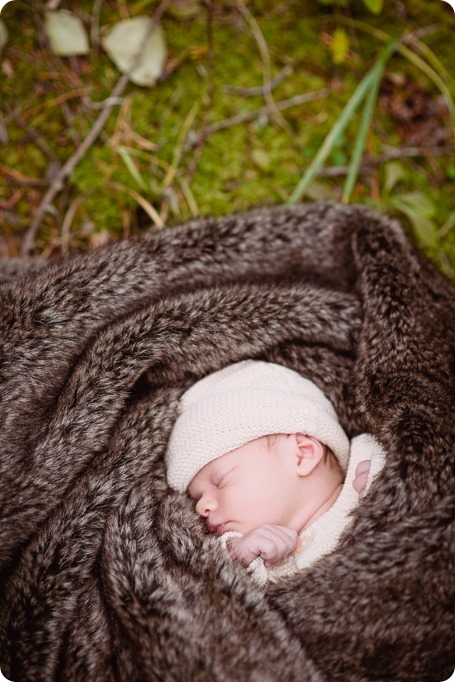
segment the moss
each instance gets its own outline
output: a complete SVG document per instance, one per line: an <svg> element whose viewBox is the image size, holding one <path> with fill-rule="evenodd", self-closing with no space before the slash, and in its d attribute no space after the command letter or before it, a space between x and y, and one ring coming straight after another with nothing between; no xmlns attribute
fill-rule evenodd
<svg viewBox="0 0 455 682"><path fill-rule="evenodd" d="M124 107L114 109L103 132L71 175L66 203L45 217L36 248L48 249L59 243L59 222L76 197L81 201L73 222L72 248L85 248L91 240L83 225L94 223L94 230L109 228L115 237L122 233L125 212L132 212L132 231L145 229L143 217L130 193L112 189L114 182L139 193L167 215L169 224L190 217L196 205L201 215L225 213L254 205L286 201L368 67L373 63L384 43L345 21L349 13L317 2L252 0L246 5L257 20L268 47L273 77L289 66L291 71L272 93L276 101L328 87L329 96L281 112L284 122L270 115L257 117L243 124L231 126L209 136L201 148L183 151L183 128L193 107L198 107L191 131L201 131L205 125L265 106L263 95L247 96L226 87L249 88L262 85L264 68L255 36L234 5L226 0L213 5L213 61L208 57L205 9L184 22L166 13L163 20L170 63L178 65L166 79L150 90L129 85L124 94ZM2 106L25 114L28 123L45 139L61 162L68 158L93 125L98 113L77 97L66 100L69 123L56 99L81 85L90 88L89 97L96 102L108 97L120 75L103 51L74 61L75 74L68 60L53 59L41 45L29 12L19 3L9 3L5 18L11 38L2 58L11 64L14 75L2 81ZM383 13L377 18L368 12L361 0L350 0L350 15L393 36L437 23L438 29L423 38L451 75L447 84L455 96L455 75L452 52L455 18L445 3L420 0L403 4L401 17L393 0L386 0ZM443 224L455 209L455 155L423 159L402 159L409 176L402 190L420 189L438 206L438 223ZM14 116L7 120L9 143L2 148L2 164L30 177L40 178L50 171L51 159L29 138ZM400 146L402 142L394 120L380 101L368 142L372 154L384 145ZM440 95L433 84L406 60L395 54L386 71L401 74L413 83L419 82L424 96L434 101ZM358 182L353 199L379 206L383 200L383 180L380 168L372 176ZM360 122L357 114L328 160L329 165L347 165ZM328 48L335 26L344 26L351 45L345 64L333 66ZM20 236L43 194L27 192L16 208ZM430 255L441 264L441 253L455 265L455 228L442 238ZM119 20L116 3L102 3L101 26L110 26ZM319 178L321 188L339 195L344 178ZM118 149L126 146L142 180L141 186L128 168ZM76 10L88 26L93 6L92 0L82 0ZM5 176L0 176L0 197L7 198L14 190ZM140 13L150 12L158 3L151 1ZM154 150L141 143L138 136L157 146ZM165 177L172 166L174 179L168 184ZM130 11L134 13L136 4L130 3Z"/></svg>

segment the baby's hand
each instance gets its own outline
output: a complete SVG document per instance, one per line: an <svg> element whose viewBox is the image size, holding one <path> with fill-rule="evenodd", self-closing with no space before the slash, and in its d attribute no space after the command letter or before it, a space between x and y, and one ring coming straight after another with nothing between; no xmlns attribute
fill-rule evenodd
<svg viewBox="0 0 455 682"><path fill-rule="evenodd" d="M355 478L353 482L353 486L359 496L359 499L363 497L367 483L370 466L370 460L366 460L359 463L356 469Z"/></svg>
<svg viewBox="0 0 455 682"><path fill-rule="evenodd" d="M263 558L267 567L281 560L293 551L297 545L298 535L296 531L283 526L267 524L259 527L251 531L243 536L230 541L228 545L232 557L246 567L258 556Z"/></svg>

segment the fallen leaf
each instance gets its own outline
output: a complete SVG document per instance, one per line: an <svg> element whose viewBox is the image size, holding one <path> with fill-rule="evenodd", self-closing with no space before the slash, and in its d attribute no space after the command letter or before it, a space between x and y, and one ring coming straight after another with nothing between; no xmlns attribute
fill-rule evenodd
<svg viewBox="0 0 455 682"><path fill-rule="evenodd" d="M411 192L404 193L399 196L401 202L406 204L423 215L429 218L433 217L436 212L436 208L434 204L424 193L417 191L413 191Z"/></svg>
<svg viewBox="0 0 455 682"><path fill-rule="evenodd" d="M81 20L66 10L45 12L45 31L50 43L50 47L53 53L60 56L87 55L90 50L88 38L87 34Z"/></svg>
<svg viewBox="0 0 455 682"><path fill-rule="evenodd" d="M151 18L143 16L139 16L128 20L118 22L101 41L102 45L111 59L122 73L126 73L129 69L132 61L136 55L150 26ZM167 52L164 36L160 26L156 26L149 37L139 63L130 76L130 80L134 83L141 86L150 86L154 85L158 77L162 74L166 58Z"/></svg>
<svg viewBox="0 0 455 682"><path fill-rule="evenodd" d="M410 222L417 237L422 244L428 246L436 246L438 242L438 232L437 227L433 219L436 209L432 201L422 193L416 191L402 194L398 197L393 198L391 203L400 211L405 214Z"/></svg>
<svg viewBox="0 0 455 682"><path fill-rule="evenodd" d="M395 186L402 180L406 178L407 174L405 167L401 161L392 161L387 163L384 167L385 171L385 177L384 188L386 192L392 191Z"/></svg>

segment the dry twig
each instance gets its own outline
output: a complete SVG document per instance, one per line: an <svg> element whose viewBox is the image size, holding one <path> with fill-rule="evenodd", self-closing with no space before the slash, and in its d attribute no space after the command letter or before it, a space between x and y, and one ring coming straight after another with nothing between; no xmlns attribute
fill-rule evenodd
<svg viewBox="0 0 455 682"><path fill-rule="evenodd" d="M149 37L171 0L163 0L154 13L149 29L143 39L136 55L132 60L128 71L119 78L110 96L106 101L106 105L102 110L88 134L73 154L62 167L43 198L38 208L30 227L25 236L22 247L22 255L28 255L32 249L37 231L40 225L43 215L57 194L61 191L64 181L74 169L100 134L111 112L113 98L118 98L126 87L129 77L139 63Z"/></svg>
<svg viewBox="0 0 455 682"><path fill-rule="evenodd" d="M4 165L0 165L0 174L6 175L8 178L10 183L22 186L35 187L45 187L49 185L49 180L45 179L41 179L31 178L23 174L19 171L8 166Z"/></svg>
<svg viewBox="0 0 455 682"><path fill-rule="evenodd" d="M264 86L241 87L228 84L223 86L223 90L241 96L249 97L252 96L257 96L263 94L264 90ZM293 72L292 66L288 65L270 81L270 89L272 90L280 84L288 76Z"/></svg>
<svg viewBox="0 0 455 682"><path fill-rule="evenodd" d="M237 7L240 13L249 25L253 34L259 50L263 64L263 85L262 92L270 113L275 116L281 127L289 132L290 128L286 120L281 115L275 103L272 92L273 88L272 86L271 63L268 47L262 32L257 21L250 11L245 5L242 0L237 0Z"/></svg>
<svg viewBox="0 0 455 682"><path fill-rule="evenodd" d="M281 111L312 101L326 97L329 93L327 87L317 91L307 93L303 93L287 99L275 102L272 111L268 105L264 106L252 111L244 112L228 118L215 122L207 127L203 130L195 133L191 136L188 136L185 151L199 144L202 138L227 128L253 120L262 115L270 115L275 108Z"/></svg>

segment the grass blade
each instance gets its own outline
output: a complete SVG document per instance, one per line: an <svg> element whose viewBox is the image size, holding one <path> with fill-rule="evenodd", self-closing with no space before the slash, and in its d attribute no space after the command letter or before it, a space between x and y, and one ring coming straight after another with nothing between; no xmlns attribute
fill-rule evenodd
<svg viewBox="0 0 455 682"><path fill-rule="evenodd" d="M347 177L346 178L342 196L342 202L348 204L351 196L357 179L370 125L376 102L380 83L382 77L383 69L378 63L376 67L375 79L371 86L367 96L361 120L358 134L355 143Z"/></svg>
<svg viewBox="0 0 455 682"><path fill-rule="evenodd" d="M117 151L124 162L130 174L135 181L141 189L146 190L147 188L146 184L139 171L133 159L128 151L125 146L120 146Z"/></svg>
<svg viewBox="0 0 455 682"><path fill-rule="evenodd" d="M385 65L398 44L398 40L393 40L385 49L372 69L374 72L374 78L371 84L369 93L367 95L358 133L356 140L348 173L343 190L342 199L342 203L349 203L358 175L370 125L374 111Z"/></svg>
<svg viewBox="0 0 455 682"><path fill-rule="evenodd" d="M300 181L288 200L288 204L293 204L300 200L327 158L331 152L337 140L351 120L353 115L369 91L381 77L384 66L387 61L395 49L399 41L393 40L382 52L377 62L364 77L345 106L340 116L333 126L324 140L313 161L307 169Z"/></svg>
<svg viewBox="0 0 455 682"><path fill-rule="evenodd" d="M339 118L333 126L324 140L314 159L304 174L288 200L289 205L295 203L301 198L328 156L331 152L338 138L342 133L367 92L372 80L373 74L369 72L360 83L346 105Z"/></svg>
<svg viewBox="0 0 455 682"><path fill-rule="evenodd" d="M147 214L150 218L153 223L160 229L164 228L164 223L161 217L155 208L141 195L133 189L123 184L115 182L110 182L109 186L116 190L123 191L133 198L143 209Z"/></svg>
<svg viewBox="0 0 455 682"><path fill-rule="evenodd" d="M455 101L444 79L449 80L448 72L443 66L441 62L431 49L424 43L411 34L408 38L412 39L412 44L415 49L425 56L429 63L403 44L406 40L407 36L403 36L401 43L396 48L397 52L419 69L431 80L439 90L443 96L451 119L452 124L455 124ZM385 42L391 40L391 36L386 32L371 26L361 21L346 17L340 19L344 23L368 33Z"/></svg>

